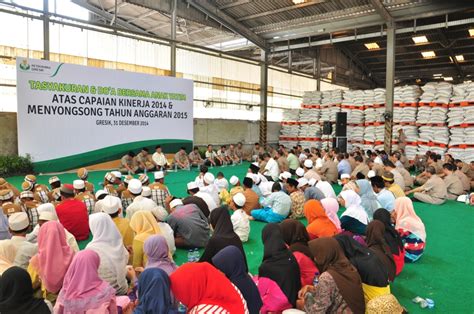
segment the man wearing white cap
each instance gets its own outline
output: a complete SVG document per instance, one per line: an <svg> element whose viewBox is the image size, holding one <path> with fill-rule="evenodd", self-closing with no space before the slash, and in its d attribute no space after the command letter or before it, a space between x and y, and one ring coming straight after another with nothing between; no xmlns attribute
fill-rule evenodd
<svg viewBox="0 0 474 314"><path fill-rule="evenodd" d="M170 210L170 214L167 219L167 222L174 231L175 241L176 247L193 248L201 248L206 246L209 239L209 224L207 219L199 208L193 204L184 205L180 199L174 198L175 199L168 198L169 202L167 206Z"/></svg>
<svg viewBox="0 0 474 314"><path fill-rule="evenodd" d="M149 186L151 190L152 194L152 200L159 206L165 207L165 202L166 198L170 195L169 189L167 187L164 183L164 176L165 176L163 171L158 171L154 173L154 179L155 179L154 183L150 184Z"/></svg>
<svg viewBox="0 0 474 314"><path fill-rule="evenodd" d="M305 170L304 178L308 179L306 180L314 179L318 181L322 179L321 178L319 174L313 169L313 161L310 159L306 159L303 164L304 166L304 172Z"/></svg>
<svg viewBox="0 0 474 314"><path fill-rule="evenodd" d="M82 202L86 205L88 212L89 215L95 212L95 204L96 202L95 197L91 192L87 191L86 192L85 182L82 180L74 180L73 183L74 191L75 195L75 199Z"/></svg>
<svg viewBox="0 0 474 314"><path fill-rule="evenodd" d="M20 193L20 203L24 212L27 213L29 221L30 221L30 230L31 230L37 225L38 221L38 213L37 208L41 203L34 199L34 195L33 192L29 191L24 191Z"/></svg>
<svg viewBox="0 0 474 314"><path fill-rule="evenodd" d="M304 175L305 173L303 168L299 167L300 168L297 168L295 172L296 176L298 179L304 177Z"/></svg>
<svg viewBox="0 0 474 314"><path fill-rule="evenodd" d="M107 172L104 177L103 188L108 194L114 196L118 196L118 193L114 185L116 181L116 178L114 174L110 172Z"/></svg>
<svg viewBox="0 0 474 314"><path fill-rule="evenodd" d="M4 190L0 190L0 205L3 212L6 217L7 217L16 212L22 212L22 209L20 205L15 203L13 190L7 189L2 189Z"/></svg>
<svg viewBox="0 0 474 314"><path fill-rule="evenodd" d="M237 176L233 176L229 179L229 183L233 186L230 190L229 195L230 193L230 198L228 204L229 206L231 202L232 197L238 193L243 193L244 191L243 187L242 187L239 179Z"/></svg>
<svg viewBox="0 0 474 314"><path fill-rule="evenodd" d="M4 240L8 241L16 247L16 253L15 258L14 265L22 268L27 269L30 259L39 251L36 245L31 243L26 240L26 234L30 227L30 225L27 214L23 212L13 214L8 218L9 229L12 236L10 240Z"/></svg>
<svg viewBox="0 0 474 314"><path fill-rule="evenodd" d="M121 194L126 188L122 181L122 173L119 171L111 171L111 173L115 176L115 180L114 185L116 189L118 195L116 196L121 197Z"/></svg>
<svg viewBox="0 0 474 314"><path fill-rule="evenodd" d="M93 184L92 183L87 181L89 173L87 169L85 168L81 168L77 170L77 175L79 179L84 181L85 185L85 189L91 193L94 193L95 189Z"/></svg>
<svg viewBox="0 0 474 314"><path fill-rule="evenodd" d="M342 191L348 190L352 190L356 192L357 193L359 193L359 188L356 182L351 180L351 178L349 174L344 173L344 174L341 175L341 183L343 186Z"/></svg>
<svg viewBox="0 0 474 314"><path fill-rule="evenodd" d="M219 192L217 188L214 183L215 179L214 175L212 173L208 172L204 175L203 181L204 179L204 187L200 187L200 191L209 194L212 198L216 204L220 204Z"/></svg>
<svg viewBox="0 0 474 314"><path fill-rule="evenodd" d="M28 175L24 177L26 182L30 182L32 185L31 191L35 194L35 198L42 203L45 203L49 201L48 195L49 191L48 187L47 186L42 184L38 184L36 176L32 175Z"/></svg>
<svg viewBox="0 0 474 314"><path fill-rule="evenodd" d="M122 210L122 204L120 198L112 196L106 196L101 202L101 208L103 212L109 214L116 226L122 237L124 246L129 250L132 246L134 237L134 233L129 224L129 220L124 218L120 217Z"/></svg>
<svg viewBox="0 0 474 314"><path fill-rule="evenodd" d="M322 166L319 171L322 180L328 181L329 183L334 184L337 182L338 176L338 170L337 165L331 157L331 156L328 152L323 158L324 161Z"/></svg>
<svg viewBox="0 0 474 314"><path fill-rule="evenodd" d="M133 197L129 190L128 189L128 184L131 179L133 179L133 176L129 175L128 175L124 177L123 181L123 185L125 188L125 190L123 190L120 196L122 204L122 209L126 209L133 201Z"/></svg>
<svg viewBox="0 0 474 314"><path fill-rule="evenodd" d="M38 206L39 218L38 223L33 230L33 231L26 235L26 238L28 242L35 244L37 243L37 235L38 237L40 227L45 223L49 221L59 221L54 207L51 203L46 203ZM76 240L72 234L65 229L66 239L67 243L74 252L78 252L79 248Z"/></svg>
<svg viewBox="0 0 474 314"><path fill-rule="evenodd" d="M202 212L208 219L211 210L215 209L217 206L211 196L208 194L200 191L199 188L195 182L189 182L187 185L187 191L190 196L187 197L182 200L183 204L195 204Z"/></svg>
<svg viewBox="0 0 474 314"><path fill-rule="evenodd" d="M321 200L326 197L325 196L320 189L315 186L310 186L308 180L304 178L297 179L298 183L298 184L297 188L304 192L304 196L306 201L312 199Z"/></svg>
<svg viewBox="0 0 474 314"><path fill-rule="evenodd" d="M128 184L128 189L132 195L134 199L132 203L126 210L126 218L130 221L134 213L140 210L147 210L149 211L158 205L151 199L144 197L141 195L143 188L142 183L137 179L131 179Z"/></svg>
<svg viewBox="0 0 474 314"><path fill-rule="evenodd" d="M246 202L245 196L241 193L237 193L232 197L231 204L231 208L235 208L234 212L231 217L232 222L234 231L239 237L242 242L247 242L249 237L250 229L250 224L248 216L243 209Z"/></svg>

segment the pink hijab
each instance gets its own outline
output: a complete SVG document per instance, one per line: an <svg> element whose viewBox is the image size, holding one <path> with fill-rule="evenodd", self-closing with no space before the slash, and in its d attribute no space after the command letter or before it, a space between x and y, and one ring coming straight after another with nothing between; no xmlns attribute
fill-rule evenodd
<svg viewBox="0 0 474 314"><path fill-rule="evenodd" d="M115 304L115 290L106 282L101 279L98 274L98 270L100 263L100 257L94 250L86 249L76 254L65 276L63 286L58 297L58 303L63 309L63 313L82 313L88 310L99 309L104 304L112 303Z"/></svg>
<svg viewBox="0 0 474 314"><path fill-rule="evenodd" d="M332 221L338 230L342 230L341 229L340 221L337 215L337 213L339 209L339 204L337 200L333 198L325 198L321 200L321 203L326 212L326 214L331 221Z"/></svg>
<svg viewBox="0 0 474 314"><path fill-rule="evenodd" d="M399 230L400 229L411 232L420 238L424 242L426 242L426 234L425 227L421 219L417 215L414 209L412 201L407 197L400 197L395 199L394 212L395 212L396 220L395 229Z"/></svg>
<svg viewBox="0 0 474 314"><path fill-rule="evenodd" d="M49 221L41 226L38 236L38 251L37 258L39 274L43 284L50 293L58 293L63 284L64 276L73 258L74 254L73 250L70 248L66 241L65 231L62 225L56 221Z"/></svg>

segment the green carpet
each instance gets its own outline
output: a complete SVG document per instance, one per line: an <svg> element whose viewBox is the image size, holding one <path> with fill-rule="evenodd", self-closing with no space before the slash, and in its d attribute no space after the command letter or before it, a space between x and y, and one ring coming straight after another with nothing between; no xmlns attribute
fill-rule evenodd
<svg viewBox="0 0 474 314"><path fill-rule="evenodd" d="M406 308L411 312L419 313L429 311L444 313L474 313L474 289L472 285L474 278L472 271L474 262L473 255L473 245L474 207L453 201L449 201L443 205L437 206L420 203L414 203L417 213L425 223L427 234L427 243L425 253L416 264L406 264L404 270L391 286L393 293ZM260 235L265 224L260 222L251 222L251 233L248 242L244 244L251 273L256 274L262 258L263 250ZM166 183L173 195L181 197L186 196L186 183L195 179L198 170L169 173L166 177ZM214 174L221 170L228 179L232 175L236 175L241 178L245 175L248 165L243 165L209 169ZM426 297L435 300L435 310L422 309L410 300L416 296ZM177 250L175 258L178 265L187 261L187 250ZM97 190L98 182L102 181L104 172L91 172L89 180L95 184ZM63 182L71 182L76 178L75 174L59 175ZM12 177L7 180L18 187L22 183L23 177ZM39 182L47 185L48 176L39 176ZM80 244L81 249L89 242L83 240ZM335 187L337 193L341 187Z"/></svg>

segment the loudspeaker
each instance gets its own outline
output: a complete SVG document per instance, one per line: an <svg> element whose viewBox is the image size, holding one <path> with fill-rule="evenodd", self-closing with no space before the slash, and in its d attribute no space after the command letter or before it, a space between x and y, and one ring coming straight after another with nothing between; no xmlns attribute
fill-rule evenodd
<svg viewBox="0 0 474 314"><path fill-rule="evenodd" d="M332 131L332 126L330 121L324 121L323 124L323 135L331 135Z"/></svg>
<svg viewBox="0 0 474 314"><path fill-rule="evenodd" d="M341 154L347 152L347 137L336 137L335 140L335 146Z"/></svg>
<svg viewBox="0 0 474 314"><path fill-rule="evenodd" d="M337 113L336 114L336 137L346 137L347 135L347 113L345 112L339 112Z"/></svg>

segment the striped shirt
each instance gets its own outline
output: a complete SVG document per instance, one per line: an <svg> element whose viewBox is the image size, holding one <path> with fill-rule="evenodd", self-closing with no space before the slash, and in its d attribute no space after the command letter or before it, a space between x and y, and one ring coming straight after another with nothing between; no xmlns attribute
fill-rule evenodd
<svg viewBox="0 0 474 314"><path fill-rule="evenodd" d="M218 305L208 304L199 304L192 308L188 313L193 314L233 314L228 311L222 307ZM238 288L233 284L232 285L238 294L243 304L244 309L243 313L248 314L249 312L248 310L246 301Z"/></svg>

